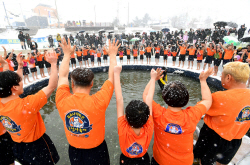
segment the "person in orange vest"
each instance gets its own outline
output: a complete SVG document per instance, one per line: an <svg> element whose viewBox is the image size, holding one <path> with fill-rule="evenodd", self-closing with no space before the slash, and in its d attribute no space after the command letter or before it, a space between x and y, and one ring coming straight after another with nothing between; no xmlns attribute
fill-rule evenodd
<svg viewBox="0 0 250 165"><path fill-rule="evenodd" d="M132 46L133 48L133 52L134 64L138 64L138 58L137 60L138 56L138 50L136 46Z"/></svg>
<svg viewBox="0 0 250 165"><path fill-rule="evenodd" d="M34 53L34 55L30 53L28 53L28 57L29 67L32 74L33 79L34 81L39 79L37 75L37 69L35 63L36 56Z"/></svg>
<svg viewBox="0 0 250 165"><path fill-rule="evenodd" d="M143 64L144 54L145 53L143 49L143 47L141 47L140 50L140 58L141 64Z"/></svg>
<svg viewBox="0 0 250 165"><path fill-rule="evenodd" d="M89 68L77 68L72 71L70 75L73 94L71 95L68 77L69 75L69 68L70 54L74 52L75 46L71 48L70 42L66 43L65 38L60 45L62 47L64 54L59 73L59 80L56 95L56 105L62 120L63 120L66 137L69 143L69 156L71 164L82 164L95 165L99 164L106 165L110 165L109 154L106 142L104 138L105 136L105 113L113 94L114 88L114 68L117 64L116 57L120 45L118 45L119 41L115 42L115 38L112 44L109 39L109 49L104 48L110 57L109 78L105 82L102 87L97 93L90 95L94 80L94 74Z"/></svg>
<svg viewBox="0 0 250 165"><path fill-rule="evenodd" d="M233 43L229 45L227 45L227 48L224 47L221 42L219 43L222 49L224 50L225 54L223 60L223 65L225 65L227 63L232 61L233 56L234 52L234 48Z"/></svg>
<svg viewBox="0 0 250 165"><path fill-rule="evenodd" d="M39 69L40 69L40 73L42 78L46 77L44 71L44 67L43 54L40 53L40 51L36 52L34 52L36 55L36 57Z"/></svg>
<svg viewBox="0 0 250 165"><path fill-rule="evenodd" d="M194 148L194 157L200 160L202 165L208 165L216 163L218 165L225 164L229 164L232 158L234 157L240 146L242 141L242 137L246 134L249 129L250 125L250 102L249 98L250 94L250 89L247 89L246 83L249 77L250 71L249 65L245 63L239 62L230 62L223 66L221 81L222 87L228 90L223 91L219 91L212 94L212 105L206 113L204 120L204 124L201 129L199 137L197 142Z"/></svg>
<svg viewBox="0 0 250 165"><path fill-rule="evenodd" d="M11 136L12 140L14 141L13 146L13 153L15 158L22 164L41 164L52 165L56 164L59 160L59 156L55 147L49 136L45 133L46 129L41 115L39 111L47 102L48 99L57 86L58 76L56 63L57 61L55 52L51 52L51 53L47 55L47 61L51 63L51 75L49 81L48 86L42 89L34 95L30 95L24 98L20 98L20 95L24 93L23 86L23 64L20 52L17 56L18 67L17 72L9 71L7 67L6 71L0 73L0 121ZM5 62L0 55L0 63L8 67L6 62Z"/></svg>
<svg viewBox="0 0 250 165"><path fill-rule="evenodd" d="M118 52L120 60L120 63L122 66L123 62L123 58L124 52L122 48L120 48Z"/></svg>
<svg viewBox="0 0 250 165"><path fill-rule="evenodd" d="M75 56L75 52L73 52L70 57L71 57L70 62L71 60L72 70L74 69L73 65L74 67L74 64L76 69L76 61Z"/></svg>
<svg viewBox="0 0 250 165"><path fill-rule="evenodd" d="M178 46L180 50L179 63L178 67L180 67L182 61L182 68L184 68L185 58L186 52L188 45L187 43L184 43L180 45L179 44L178 40L177 42L177 46Z"/></svg>
<svg viewBox="0 0 250 165"><path fill-rule="evenodd" d="M152 101L152 106L154 126L154 133L153 156L151 165L193 165L193 134L196 128L196 126L202 117L210 107L212 103L212 99L211 92L207 84L206 80L213 72L213 68L211 68L207 71L201 73L199 77L201 86L201 90L202 100L194 106L190 106L184 109L183 109L187 104L189 100L189 94L184 84L179 81L174 81L167 84L164 88L162 92L162 96L165 102L168 106L167 108L163 107L159 104L153 101L153 97L149 97ZM143 101L146 101L150 91L150 81L144 90L143 97ZM159 68L156 70L157 74L155 81L160 79L163 72Z"/></svg>
<svg viewBox="0 0 250 165"><path fill-rule="evenodd" d="M79 63L79 65L81 68L83 64L82 63L82 59L83 61L82 56L82 52L80 48L78 46L76 49L77 58Z"/></svg>
<svg viewBox="0 0 250 165"><path fill-rule="evenodd" d="M178 50L179 49L174 46L172 46L171 52L173 65L171 66L175 66L176 58Z"/></svg>
<svg viewBox="0 0 250 165"><path fill-rule="evenodd" d="M130 64L131 55L131 51L128 45L127 44L126 50L127 60L127 64Z"/></svg>
<svg viewBox="0 0 250 165"><path fill-rule="evenodd" d="M209 47L207 49L207 42L205 42L205 50L207 51L207 55L203 66L203 70L205 70L207 63L208 65L208 69L212 63L213 57L215 53L215 51L212 43L209 43Z"/></svg>
<svg viewBox="0 0 250 165"><path fill-rule="evenodd" d="M118 131L120 146L122 153L120 156L120 165L138 164L145 165L150 165L150 159L147 151L153 134L153 130L154 124L153 126L152 109L152 99L154 95L155 85L155 80L157 76L157 72L152 68L151 74L150 87L148 95L145 102L138 100L133 100L129 102L125 109L125 114L124 111L124 106L121 86L120 79L120 73L122 69L122 66L115 66L114 70L115 88L117 114L118 122L117 120L118 127Z"/></svg>
<svg viewBox="0 0 250 165"><path fill-rule="evenodd" d="M147 64L150 64L151 60L152 46L151 48L149 43L148 46L145 48L146 52Z"/></svg>
<svg viewBox="0 0 250 165"><path fill-rule="evenodd" d="M155 62L157 66L159 64L160 52L161 50L160 45L156 45L158 46L154 48L155 50Z"/></svg>
<svg viewBox="0 0 250 165"><path fill-rule="evenodd" d="M101 52L99 50L97 53L97 58L98 66L101 66Z"/></svg>
<svg viewBox="0 0 250 165"><path fill-rule="evenodd" d="M196 48L192 45L191 44L189 49L186 49L189 51L188 64L188 68L186 69L190 69L190 61L191 63L191 69L193 69L193 65L194 57L196 50Z"/></svg>
<svg viewBox="0 0 250 165"><path fill-rule="evenodd" d="M86 68L88 63L88 68L89 66L88 53L90 49L88 48L90 47L86 47L84 46L82 50L83 54L83 58L85 65Z"/></svg>
<svg viewBox="0 0 250 165"><path fill-rule="evenodd" d="M166 46L164 50L164 65L168 66L167 65L168 54L170 50L167 46Z"/></svg>
<svg viewBox="0 0 250 165"><path fill-rule="evenodd" d="M94 56L96 53L95 49L96 50L93 46L92 49L89 50L89 52L91 59L91 66L94 67L94 59L95 57Z"/></svg>
<svg viewBox="0 0 250 165"><path fill-rule="evenodd" d="M200 66L203 60L203 52L202 47L198 47L196 54L197 56L197 69L195 70L200 70Z"/></svg>
<svg viewBox="0 0 250 165"><path fill-rule="evenodd" d="M104 48L106 47L106 44L105 44L102 50L103 51L103 55L104 65L108 65L108 62L107 61L108 55Z"/></svg>

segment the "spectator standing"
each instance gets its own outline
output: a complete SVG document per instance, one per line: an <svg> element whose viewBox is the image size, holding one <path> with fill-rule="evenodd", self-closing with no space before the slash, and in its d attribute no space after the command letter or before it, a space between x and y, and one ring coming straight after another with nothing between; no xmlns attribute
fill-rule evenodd
<svg viewBox="0 0 250 165"><path fill-rule="evenodd" d="M20 40L21 45L22 49L26 49L25 41L25 37L22 31L19 31L18 39Z"/></svg>
<svg viewBox="0 0 250 165"><path fill-rule="evenodd" d="M31 38L27 32L26 35L27 36L25 36L28 48L29 48L31 42Z"/></svg>
<svg viewBox="0 0 250 165"><path fill-rule="evenodd" d="M245 25L241 25L241 27L238 31L238 40L239 40L244 36L245 30L246 30Z"/></svg>

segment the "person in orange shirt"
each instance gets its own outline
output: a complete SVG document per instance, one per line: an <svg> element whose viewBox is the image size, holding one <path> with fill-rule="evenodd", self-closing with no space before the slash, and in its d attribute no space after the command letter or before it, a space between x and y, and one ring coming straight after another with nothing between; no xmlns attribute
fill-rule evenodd
<svg viewBox="0 0 250 165"><path fill-rule="evenodd" d="M145 51L144 53L143 48L142 46L140 49L140 59L142 65L143 63L144 55Z"/></svg>
<svg viewBox="0 0 250 165"><path fill-rule="evenodd" d="M134 47L133 45L133 53L134 63L135 65L135 60L137 65L138 63L138 59L137 58L138 54L138 50L135 45Z"/></svg>
<svg viewBox="0 0 250 165"><path fill-rule="evenodd" d="M193 69L193 65L194 57L196 50L196 48L192 45L191 44L189 49L186 49L189 51L188 64L188 68L186 69L189 69L190 67L190 63L191 61L191 69Z"/></svg>
<svg viewBox="0 0 250 165"><path fill-rule="evenodd" d="M99 51L98 50L97 57L98 66L101 66L101 52Z"/></svg>
<svg viewBox="0 0 250 165"><path fill-rule="evenodd" d="M157 66L159 64L160 52L161 50L160 45L157 45L157 47L153 49L155 49L155 62Z"/></svg>
<svg viewBox="0 0 250 165"><path fill-rule="evenodd" d="M114 88L114 67L117 64L116 57L120 45L118 46L119 41L115 42L114 38L112 45L109 39L109 49L104 48L110 57L109 78L103 85L100 91L99 90L96 94L90 95L90 91L93 86L94 73L88 68L77 68L71 72L71 83L73 94L70 93L69 80L68 82L70 54L75 50L71 47L70 42L67 43L63 38L61 46L63 48L64 56L59 73L59 80L56 95L56 105L62 120L63 120L66 137L69 143L69 156L71 164L99 164L106 165L110 164L109 159L109 155L107 145L104 139L105 133L105 112L108 106L112 96Z"/></svg>
<svg viewBox="0 0 250 165"><path fill-rule="evenodd" d="M200 66L202 62L203 58L203 52L202 47L198 47L196 54L197 58L197 69L195 70L200 70Z"/></svg>
<svg viewBox="0 0 250 165"><path fill-rule="evenodd" d="M166 85L165 86L162 92L162 96L165 102L168 106L168 108L165 108L155 102L151 96L153 102L152 106L154 126L154 133L153 156L151 165L193 165L193 134L196 128L196 126L202 117L210 107L212 103L212 99L211 92L207 84L206 79L213 73L213 68L209 68L206 72L201 72L199 77L201 86L202 101L198 102L195 106L182 109L182 107L186 106L189 100L189 94L184 84L178 81L171 82ZM143 100L146 101L149 94L149 85L147 85L144 91L143 96ZM157 72L157 78L154 80L159 80L162 76L162 71L158 67Z"/></svg>
<svg viewBox="0 0 250 165"><path fill-rule="evenodd" d="M120 146L122 153L120 156L120 165L150 165L150 160L149 156L147 152L153 134L153 130L152 107L152 100L154 95L155 85L155 80L158 73L152 68L151 75L151 79L149 83L150 87L148 95L145 102L138 100L133 100L129 102L125 109L125 115L124 112L124 106L121 86L120 79L120 73L122 69L122 66L115 66L114 71L115 92L116 98L118 125L118 131Z"/></svg>
<svg viewBox="0 0 250 165"><path fill-rule="evenodd" d="M89 64L88 55L89 50L88 46L87 49L84 45L82 52L83 50L83 57L85 65L85 67L87 67L87 63L89 68Z"/></svg>
<svg viewBox="0 0 250 165"><path fill-rule="evenodd" d="M13 56L14 49L13 48L10 54L5 56L6 57L6 61L7 61L9 66L9 70L14 71L14 66L15 66L12 60Z"/></svg>
<svg viewBox="0 0 250 165"><path fill-rule="evenodd" d="M47 61L46 56L48 52L47 50L44 50L43 56L44 58L45 66L47 69L48 75L52 74L51 73L51 64L48 62Z"/></svg>
<svg viewBox="0 0 250 165"><path fill-rule="evenodd" d="M164 50L164 65L168 66L167 65L168 53L169 53L170 49L171 48L166 47Z"/></svg>
<svg viewBox="0 0 250 165"><path fill-rule="evenodd" d="M24 79L24 84L27 84L25 80L28 80L29 83L33 82L29 80L29 78L28 74L30 74L28 67L28 64L29 60L24 58L26 57L23 55L21 55L23 64L23 74L24 78L23 81Z"/></svg>
<svg viewBox="0 0 250 165"><path fill-rule="evenodd" d="M228 90L216 92L212 94L212 106L207 112L204 118L204 124L200 131L200 135L196 144L194 148L194 157L200 159L202 165L214 164L216 161L218 165L223 164L228 164L234 156L239 148L242 141L242 137L246 134L249 129L250 125L250 102L249 98L250 94L250 89L247 89L246 83L249 77L250 71L248 64L240 62L230 62L223 66L221 81L222 86Z"/></svg>
<svg viewBox="0 0 250 165"><path fill-rule="evenodd" d="M175 46L172 46L171 51L172 58L173 64L172 66L175 66L176 58L178 50L178 47L177 50Z"/></svg>
<svg viewBox="0 0 250 165"><path fill-rule="evenodd" d="M36 69L35 61L36 55L31 55L33 54L28 53L28 57L29 67L32 74L33 79L35 82L36 78L38 80L39 79L37 75L37 67Z"/></svg>
<svg viewBox="0 0 250 165"><path fill-rule="evenodd" d="M207 55L203 66L203 70L205 70L207 63L208 65L208 69L212 63L214 54L215 54L215 49L214 51L213 43L209 43L209 47L207 49L207 42L205 42L205 48L207 52Z"/></svg>
<svg viewBox="0 0 250 165"><path fill-rule="evenodd" d="M121 66L123 63L123 56L124 52L121 47L118 52L120 60L120 62Z"/></svg>
<svg viewBox="0 0 250 165"><path fill-rule="evenodd" d="M13 139L12 141L11 137L4 127L0 121L0 149L1 147L0 154L0 158L1 156L0 163L2 165L14 165L14 161L15 159L13 153Z"/></svg>
<svg viewBox="0 0 250 165"><path fill-rule="evenodd" d="M189 45L186 43L181 44L183 45L179 45L179 43L177 40L177 46L178 46L180 50L179 63L178 67L180 67L182 61L182 68L184 68L184 64L185 60L186 50Z"/></svg>
<svg viewBox="0 0 250 165"><path fill-rule="evenodd" d="M55 53L47 55L47 61L51 63L52 67L51 70L51 74L48 86L44 88L37 93L33 95L28 96L24 98L20 98L20 95L23 94L23 64L21 54L17 55L18 68L17 72L9 71L8 70L0 73L0 121L11 136L12 140L14 141L13 146L14 157L22 164L40 164L53 165L58 162L59 158L58 154L54 145L47 134L45 133L46 129L43 120L39 111L47 102L47 100L55 89L56 89L58 77L56 65L56 57ZM6 65L1 58L0 59L0 63Z"/></svg>
<svg viewBox="0 0 250 165"><path fill-rule="evenodd" d="M70 59L72 67L72 69L74 69L73 66L74 64L76 69L76 64L75 53L73 52L70 57L72 59Z"/></svg>
<svg viewBox="0 0 250 165"><path fill-rule="evenodd" d="M78 46L76 49L77 58L79 63L79 66L82 67L82 52Z"/></svg>
<svg viewBox="0 0 250 165"><path fill-rule="evenodd" d="M94 46L92 49L91 48L89 52L91 59L91 64L93 68L94 66L94 56L96 52Z"/></svg>
<svg viewBox="0 0 250 165"><path fill-rule="evenodd" d="M152 46L151 48L149 44L145 49L146 51L147 64L150 64L151 60L151 58Z"/></svg>
<svg viewBox="0 0 250 165"><path fill-rule="evenodd" d="M233 43L229 45L227 45L227 48L224 47L221 42L219 43L222 49L224 50L225 54L223 60L223 65L224 65L229 62L231 62L234 54L234 48Z"/></svg>
<svg viewBox="0 0 250 165"><path fill-rule="evenodd" d="M126 50L127 58L127 64L130 64L131 52L130 48L127 46Z"/></svg>
<svg viewBox="0 0 250 165"><path fill-rule="evenodd" d="M107 60L108 55L104 48L106 47L106 44L105 44L102 50L103 50L103 55L104 65L108 65Z"/></svg>
<svg viewBox="0 0 250 165"><path fill-rule="evenodd" d="M220 47L220 45L215 45L214 41L213 43L215 48L214 61L214 72L213 76L217 76L218 70L219 65L220 67L222 56L222 51Z"/></svg>
<svg viewBox="0 0 250 165"><path fill-rule="evenodd" d="M36 53L36 57L40 71L41 76L42 78L46 77L44 73L44 67L43 54L42 54L38 51L39 52L34 52Z"/></svg>

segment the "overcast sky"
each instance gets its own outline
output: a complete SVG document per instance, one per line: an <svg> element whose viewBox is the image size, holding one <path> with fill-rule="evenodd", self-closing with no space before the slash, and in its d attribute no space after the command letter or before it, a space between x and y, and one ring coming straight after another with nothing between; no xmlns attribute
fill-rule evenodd
<svg viewBox="0 0 250 165"><path fill-rule="evenodd" d="M129 7L129 17L130 23L137 16L141 19L147 12L153 20L164 20L176 15L184 13L188 13L191 18L194 17L198 18L201 21L205 19L209 16L215 21L223 20L224 21L233 21L241 24L245 23L250 28L250 0L179 0L174 0L170 1L164 0L151 0L153 1L145 0L57 0L58 13L60 17L63 21L72 20L78 20L95 21L95 12L96 14L96 22L112 22L114 18L118 16L121 23L126 24L128 21L128 5ZM1 0L0 9L0 19L3 20L5 14L3 8L3 3L4 1L7 10L17 14L21 13L21 7L25 16L30 10L40 3L55 6L55 1L53 0ZM94 10L95 7L96 13Z"/></svg>

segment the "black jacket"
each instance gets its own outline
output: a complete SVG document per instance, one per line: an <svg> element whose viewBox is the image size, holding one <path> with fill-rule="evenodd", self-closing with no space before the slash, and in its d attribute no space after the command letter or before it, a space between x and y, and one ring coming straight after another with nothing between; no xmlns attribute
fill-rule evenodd
<svg viewBox="0 0 250 165"><path fill-rule="evenodd" d="M30 49L33 50L37 50L38 46L36 42L31 42L30 45ZM35 46L34 47L34 45L35 45Z"/></svg>
<svg viewBox="0 0 250 165"><path fill-rule="evenodd" d="M25 35L20 33L19 32L18 38L21 42L25 42Z"/></svg>

